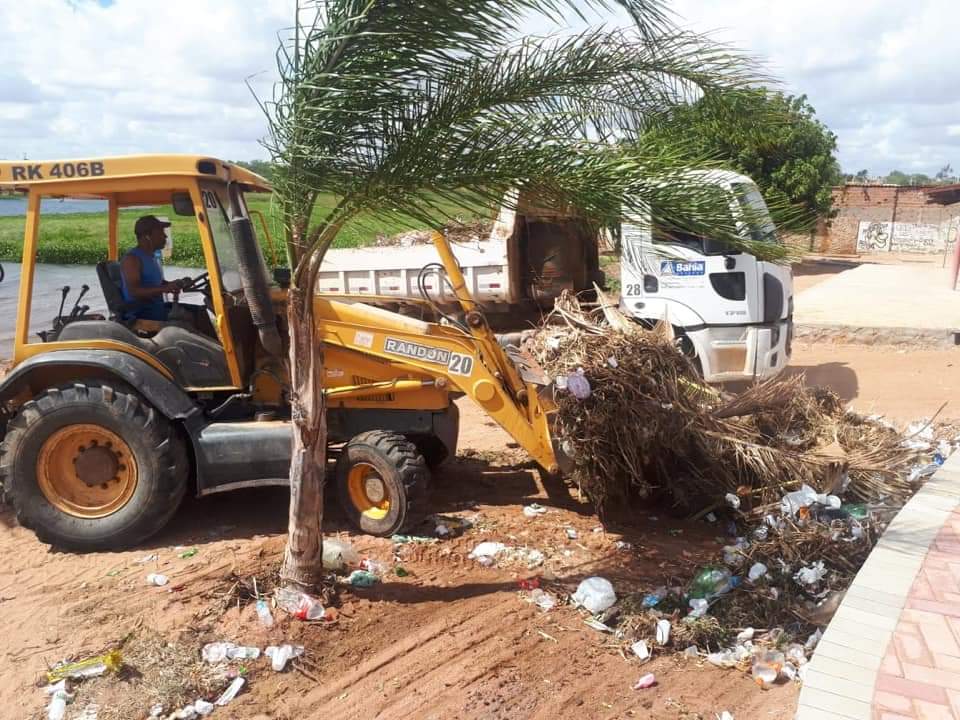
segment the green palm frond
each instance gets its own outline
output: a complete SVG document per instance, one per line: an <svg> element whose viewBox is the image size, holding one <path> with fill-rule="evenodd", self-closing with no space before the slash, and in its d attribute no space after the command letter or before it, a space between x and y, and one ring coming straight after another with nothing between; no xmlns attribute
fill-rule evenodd
<svg viewBox="0 0 960 720"><path fill-rule="evenodd" d="M701 36L674 29L661 2L633 0L582 2L555 0L417 0L328 0L315 3L315 20L299 27L295 47L283 47L280 62L282 79L275 100L267 105L271 129L268 145L280 167L276 185L289 220L292 256L321 254L343 222L363 210L400 214L431 223L442 200L487 207L515 186L538 193L544 203L573 204L598 222L612 222L632 205L663 216L664 223L707 230L737 246L749 250L711 186L689 170L699 163L684 147L645 144L643 130L677 106L703 95L746 87L761 78L752 60ZM627 8L636 26L625 30L592 29L570 38L527 38L510 43L511 33L521 15L534 9L553 15L570 8L615 5ZM320 191L342 198L324 225L308 234L302 222ZM767 248L765 256L781 253Z"/></svg>

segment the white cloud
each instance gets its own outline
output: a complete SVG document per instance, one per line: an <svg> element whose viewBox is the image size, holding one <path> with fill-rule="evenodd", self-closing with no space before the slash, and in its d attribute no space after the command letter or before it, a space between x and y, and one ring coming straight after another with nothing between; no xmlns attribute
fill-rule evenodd
<svg viewBox="0 0 960 720"><path fill-rule="evenodd" d="M96 0L0 0L0 157L59 157L141 152L200 152L231 158L264 157L258 142L266 130L264 119L243 81L251 76L261 96L271 93L277 35L291 24L294 0L165 0L117 0L106 8ZM707 32L765 60L771 73L782 79L786 91L807 94L819 116L839 137L841 163L850 172L865 167L875 174L899 169L932 173L947 161L960 166L960 96L957 91L960 47L953 36L960 23L960 4L952 0L916 0L912 2L819 0L771 3L767 0L675 0L673 6L683 25ZM541 32L551 29L542 21L530 21L523 29ZM612 25L626 22L621 12L605 18Z"/></svg>

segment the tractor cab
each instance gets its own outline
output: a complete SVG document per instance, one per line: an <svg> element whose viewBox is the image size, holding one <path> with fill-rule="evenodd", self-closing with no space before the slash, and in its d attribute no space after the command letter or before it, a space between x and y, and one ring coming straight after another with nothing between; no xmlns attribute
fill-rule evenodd
<svg viewBox="0 0 960 720"><path fill-rule="evenodd" d="M140 156L57 162L0 162L0 189L26 195L27 211L14 357L15 364L51 352L78 349L120 350L144 361L187 391L228 392L246 388L255 369L257 353L264 354L257 337L247 296L251 288L260 293L260 312L271 316L267 271L252 225L244 194L271 191L268 181L240 167L210 158L187 156ZM169 296L167 321L137 319L123 294L120 264L122 249L135 243L132 227L137 217L149 214L170 216L172 241L198 237L206 265L185 271L191 273L180 294ZM58 294L37 283L37 257L44 241L48 202L65 199L105 201L107 220L103 241L103 255L72 299L66 285Z"/></svg>

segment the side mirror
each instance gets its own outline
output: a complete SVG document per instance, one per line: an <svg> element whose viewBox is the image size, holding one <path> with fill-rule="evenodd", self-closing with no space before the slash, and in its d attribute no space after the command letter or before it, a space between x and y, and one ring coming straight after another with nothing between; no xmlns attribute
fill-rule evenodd
<svg viewBox="0 0 960 720"><path fill-rule="evenodd" d="M181 216L195 216L194 205L189 193L185 192L174 192L171 197L171 204L176 215Z"/></svg>
<svg viewBox="0 0 960 720"><path fill-rule="evenodd" d="M273 270L273 280L283 289L289 289L291 282L291 269L284 267L278 267Z"/></svg>

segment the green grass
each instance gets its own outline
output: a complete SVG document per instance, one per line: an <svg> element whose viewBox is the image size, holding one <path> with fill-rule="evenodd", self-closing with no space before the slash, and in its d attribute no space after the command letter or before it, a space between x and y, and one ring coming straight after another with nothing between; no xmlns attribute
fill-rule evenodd
<svg viewBox="0 0 960 720"><path fill-rule="evenodd" d="M41 216L38 261L44 263L93 265L106 257L108 237L108 217L106 213L84 213L80 214L45 214ZM168 217L172 221L173 251L169 264L187 267L205 267L196 220L192 217L176 216L170 205L147 209L123 210L119 216L120 254L134 245L133 227L138 217L149 213ZM408 219L388 218L369 214L360 216L345 226L335 240L334 247L342 248L367 246L374 243L380 234L389 236L412 228L423 227L423 223ZM0 261L21 261L25 218L21 217L0 217ZM260 210L266 218L275 245L278 264L285 264L282 223L274 203L267 196L247 196L250 210ZM335 204L334 196L323 196L318 201L312 219L318 223ZM449 203L442 208L447 216L461 215L468 220L475 215ZM270 254L258 219L254 217L254 226L264 248L265 257L270 264Z"/></svg>

